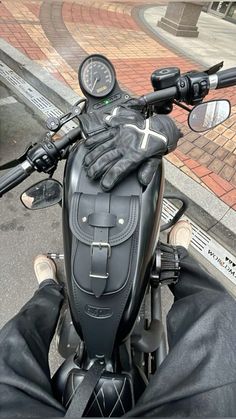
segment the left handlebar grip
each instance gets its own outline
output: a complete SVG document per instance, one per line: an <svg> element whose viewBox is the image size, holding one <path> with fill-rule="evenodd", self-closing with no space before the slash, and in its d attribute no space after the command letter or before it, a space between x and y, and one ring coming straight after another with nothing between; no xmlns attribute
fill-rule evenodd
<svg viewBox="0 0 236 419"><path fill-rule="evenodd" d="M19 184L29 176L34 170L34 169L30 163L26 159L23 163L19 164L15 167L8 171L7 173L0 177L0 197L7 192L12 189Z"/></svg>

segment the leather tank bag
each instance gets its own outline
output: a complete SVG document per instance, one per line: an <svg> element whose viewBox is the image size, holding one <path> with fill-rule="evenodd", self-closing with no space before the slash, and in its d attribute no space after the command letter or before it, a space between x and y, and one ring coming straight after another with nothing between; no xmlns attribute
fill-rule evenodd
<svg viewBox="0 0 236 419"><path fill-rule="evenodd" d="M120 320L129 296L137 262L137 252L140 198L139 196L120 196L113 193L106 193L88 194L75 191L72 196L69 218L70 228L72 235L71 269L72 277L72 285L75 308L78 316L87 350L90 357L103 356L107 358L111 357Z"/></svg>

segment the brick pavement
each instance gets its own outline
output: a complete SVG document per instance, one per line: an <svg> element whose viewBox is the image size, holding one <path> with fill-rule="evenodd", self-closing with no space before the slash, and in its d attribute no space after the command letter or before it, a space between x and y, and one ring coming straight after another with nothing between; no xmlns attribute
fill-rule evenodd
<svg viewBox="0 0 236 419"><path fill-rule="evenodd" d="M149 4L151 0L121 0L117 1L87 0L13 0L1 0L0 5L0 34L5 40L42 66L55 77L67 84L79 94L81 94L77 79L77 68L86 55L93 53L102 53L112 60L117 72L117 76L123 87L134 94L139 95L151 90L150 75L155 68L166 66L178 66L183 72L200 66L175 51L153 36L139 21L135 12L136 8ZM178 148L175 152L165 158L196 181L212 191L223 201L236 210L236 87L212 92L210 98L228 98L232 103L232 116L225 123L202 135L192 132L187 125L187 113L176 107L172 115L186 135L180 140Z"/></svg>

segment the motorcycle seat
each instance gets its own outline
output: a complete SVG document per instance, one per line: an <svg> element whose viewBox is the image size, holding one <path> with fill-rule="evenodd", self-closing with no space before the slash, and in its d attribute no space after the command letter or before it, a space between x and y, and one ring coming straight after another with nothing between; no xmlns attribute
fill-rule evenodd
<svg viewBox="0 0 236 419"><path fill-rule="evenodd" d="M105 371L100 378L87 405L86 409L83 416L88 417L118 417L122 416L134 406L134 395L133 386L131 378L128 374L117 374ZM64 392L63 401L64 406L68 409L73 396L82 382L87 371L86 370L74 368L69 373Z"/></svg>

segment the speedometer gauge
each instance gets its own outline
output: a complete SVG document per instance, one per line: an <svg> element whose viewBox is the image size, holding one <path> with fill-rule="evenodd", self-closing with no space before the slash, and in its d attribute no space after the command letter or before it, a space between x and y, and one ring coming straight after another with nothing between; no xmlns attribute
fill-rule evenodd
<svg viewBox="0 0 236 419"><path fill-rule="evenodd" d="M86 58L80 66L79 71L79 81L81 89L84 93L94 97L104 97L111 93L115 85L116 77L114 68L110 62L103 56L98 54L94 54Z"/></svg>

